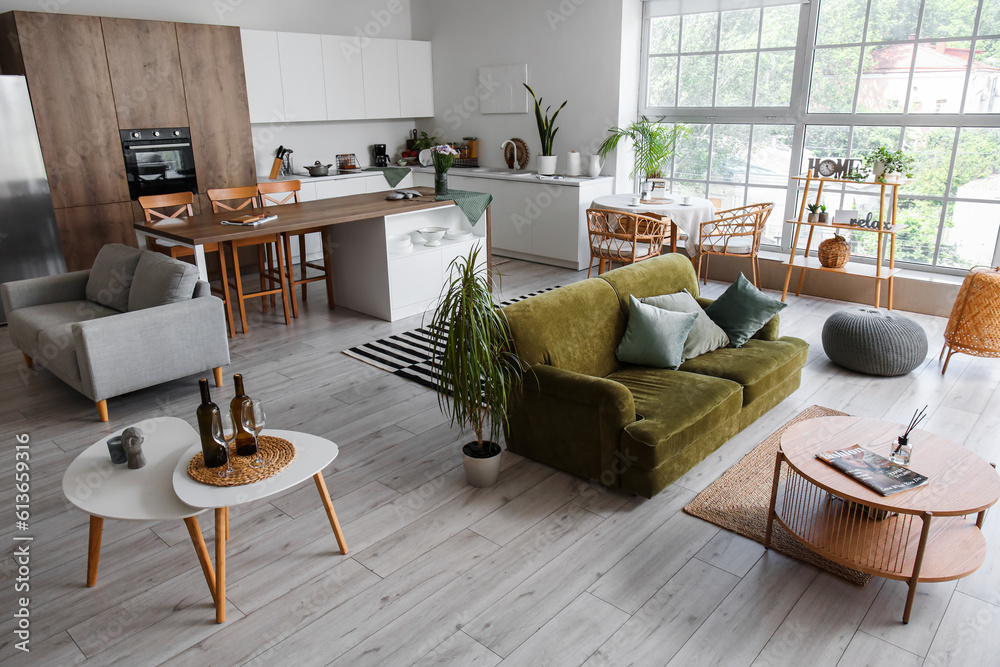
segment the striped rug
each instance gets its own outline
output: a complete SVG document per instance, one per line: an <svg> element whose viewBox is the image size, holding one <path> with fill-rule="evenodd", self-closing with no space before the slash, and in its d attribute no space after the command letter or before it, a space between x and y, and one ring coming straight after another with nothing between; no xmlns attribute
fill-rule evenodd
<svg viewBox="0 0 1000 667"><path fill-rule="evenodd" d="M436 365L432 359L433 339L430 327L421 327L406 332L347 349L342 353L401 377L434 389L436 385L434 378ZM506 306L558 288L558 285L503 301L500 306Z"/></svg>

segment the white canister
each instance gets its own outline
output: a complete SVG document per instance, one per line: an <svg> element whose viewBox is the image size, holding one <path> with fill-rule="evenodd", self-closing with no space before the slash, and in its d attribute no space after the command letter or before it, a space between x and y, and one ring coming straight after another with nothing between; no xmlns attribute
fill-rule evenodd
<svg viewBox="0 0 1000 667"><path fill-rule="evenodd" d="M572 151L567 154L567 164L566 175L571 176L579 176L581 173L581 155L576 151Z"/></svg>

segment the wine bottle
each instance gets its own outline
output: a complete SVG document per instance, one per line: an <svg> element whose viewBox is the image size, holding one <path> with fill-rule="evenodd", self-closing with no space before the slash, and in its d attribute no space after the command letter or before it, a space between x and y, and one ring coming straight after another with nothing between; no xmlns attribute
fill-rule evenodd
<svg viewBox="0 0 1000 667"><path fill-rule="evenodd" d="M243 405L251 402L245 392L242 374L235 374L234 379L236 395L232 400L230 405L232 417L236 428L236 451L239 456L250 456L256 454L257 450L256 439L252 431L247 429L243 422Z"/></svg>
<svg viewBox="0 0 1000 667"><path fill-rule="evenodd" d="M201 443L206 468L214 468L224 465L227 461L227 454L224 441L220 432L217 436L213 428L217 417L221 414L218 406L211 401L208 379L200 379L199 384L202 401L196 411Z"/></svg>

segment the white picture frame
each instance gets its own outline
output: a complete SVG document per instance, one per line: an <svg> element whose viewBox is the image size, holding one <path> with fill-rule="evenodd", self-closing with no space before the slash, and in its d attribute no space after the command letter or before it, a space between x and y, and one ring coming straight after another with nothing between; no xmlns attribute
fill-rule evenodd
<svg viewBox="0 0 1000 667"><path fill-rule="evenodd" d="M858 217L858 210L854 209L842 209L836 211L833 218L833 223L838 224L849 225L851 220Z"/></svg>
<svg viewBox="0 0 1000 667"><path fill-rule="evenodd" d="M477 94L480 100L480 110L481 114L528 113L532 110L528 93L523 84L527 83L527 63L480 67Z"/></svg>

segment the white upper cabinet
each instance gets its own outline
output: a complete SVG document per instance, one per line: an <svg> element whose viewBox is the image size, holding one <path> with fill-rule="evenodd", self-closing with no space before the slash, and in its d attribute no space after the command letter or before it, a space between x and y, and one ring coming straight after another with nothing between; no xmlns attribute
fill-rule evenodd
<svg viewBox="0 0 1000 667"><path fill-rule="evenodd" d="M397 60L397 41L389 39L371 39L363 46L362 53L365 99L365 119L400 118L399 70Z"/></svg>
<svg viewBox="0 0 1000 667"><path fill-rule="evenodd" d="M361 119L365 117L365 97L361 50L357 45L357 37L322 35L322 43L325 89L328 120L346 120Z"/></svg>
<svg viewBox="0 0 1000 667"><path fill-rule="evenodd" d="M434 115L432 75L432 54L430 42L416 41L397 41L397 59L398 67L400 116L405 118L412 117L429 117Z"/></svg>
<svg viewBox="0 0 1000 667"><path fill-rule="evenodd" d="M279 60L286 121L319 121L327 119L326 97L324 83L323 53L321 35L279 32L277 35Z"/></svg>
<svg viewBox="0 0 1000 667"><path fill-rule="evenodd" d="M281 122L285 120L281 73L279 63L277 34L273 31L241 30L241 38L250 116L251 123Z"/></svg>

